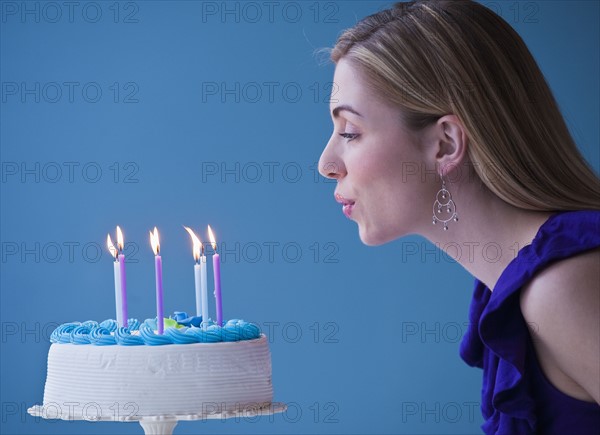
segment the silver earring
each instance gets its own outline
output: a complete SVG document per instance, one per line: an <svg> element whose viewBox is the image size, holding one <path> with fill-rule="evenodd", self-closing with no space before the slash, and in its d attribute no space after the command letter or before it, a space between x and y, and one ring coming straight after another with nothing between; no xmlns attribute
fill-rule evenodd
<svg viewBox="0 0 600 435"><path fill-rule="evenodd" d="M447 223L453 220L458 223L458 216L456 210L456 206L451 196L450 192L446 189L445 181L442 175L442 186L436 195L436 199L433 205L433 224L435 225L437 221L442 222L444 230L448 229Z"/></svg>

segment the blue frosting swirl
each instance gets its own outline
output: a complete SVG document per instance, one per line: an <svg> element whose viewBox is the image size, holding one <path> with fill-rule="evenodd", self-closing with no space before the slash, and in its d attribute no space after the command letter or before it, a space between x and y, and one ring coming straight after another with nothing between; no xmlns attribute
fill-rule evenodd
<svg viewBox="0 0 600 435"><path fill-rule="evenodd" d="M260 335L260 330L258 326L238 319L232 319L227 322L223 327L223 341L235 341L257 339Z"/></svg>
<svg viewBox="0 0 600 435"><path fill-rule="evenodd" d="M76 327L81 324L78 322L69 322L71 323L66 323L59 326L52 332L50 339L51 343L70 343L71 339L71 333Z"/></svg>
<svg viewBox="0 0 600 435"><path fill-rule="evenodd" d="M222 341L221 336L220 330L221 328L216 325L210 325L206 328L192 327L188 328L185 332L186 335L194 336L196 341L200 343L213 343Z"/></svg>
<svg viewBox="0 0 600 435"><path fill-rule="evenodd" d="M180 329L171 327L164 329L164 335L169 337L172 341L173 344L185 344L198 343L198 339L194 335L186 333L189 328L184 328Z"/></svg>
<svg viewBox="0 0 600 435"><path fill-rule="evenodd" d="M146 344L151 346L173 344L172 339L168 336L155 334L154 329L148 324L151 322L144 322L140 327L140 335Z"/></svg>
<svg viewBox="0 0 600 435"><path fill-rule="evenodd" d="M115 339L117 344L122 345L128 346L143 345L145 344L143 338L138 335L132 335L129 329L124 327L119 327L115 332Z"/></svg>
<svg viewBox="0 0 600 435"><path fill-rule="evenodd" d="M149 318L145 320L144 321L140 326L139 324L138 330L139 330L143 327L147 327L151 329L152 330L157 330L157 318Z"/></svg>
<svg viewBox="0 0 600 435"><path fill-rule="evenodd" d="M209 324L205 329L206 336L207 340L207 342L218 342L223 341L223 338L222 327L216 324Z"/></svg>
<svg viewBox="0 0 600 435"><path fill-rule="evenodd" d="M99 326L104 328L108 330L110 332L114 332L116 331L118 327L118 323L115 320L111 319L107 319L99 324Z"/></svg>
<svg viewBox="0 0 600 435"><path fill-rule="evenodd" d="M241 331L237 324L227 322L222 328L223 341L231 342L234 341L239 341L241 338Z"/></svg>
<svg viewBox="0 0 600 435"><path fill-rule="evenodd" d="M129 331L138 331L140 326L140 321L139 323L138 319L132 318L130 319L128 319L128 327Z"/></svg>
<svg viewBox="0 0 600 435"><path fill-rule="evenodd" d="M112 345L116 344L115 336L112 335L110 330L103 326L99 326L92 329L89 334L90 339L93 344L100 345Z"/></svg>
<svg viewBox="0 0 600 435"><path fill-rule="evenodd" d="M90 334L91 328L88 322L85 322L78 326L73 329L71 333L70 340L71 338L71 343L76 344L90 344L91 342L89 334Z"/></svg>

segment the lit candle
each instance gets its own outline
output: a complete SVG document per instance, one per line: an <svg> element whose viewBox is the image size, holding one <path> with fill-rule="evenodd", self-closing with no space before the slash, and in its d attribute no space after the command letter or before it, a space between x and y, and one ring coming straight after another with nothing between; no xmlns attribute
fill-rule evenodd
<svg viewBox="0 0 600 435"><path fill-rule="evenodd" d="M118 257L119 265L120 293L121 314L122 318L122 326L127 327L128 325L127 301L126 290L125 256L123 253L124 245L124 238L121 230L119 226L117 226L117 245L119 253Z"/></svg>
<svg viewBox="0 0 600 435"><path fill-rule="evenodd" d="M194 268L195 284L196 308L196 316L202 316L202 324L208 321L207 283L206 274L206 257L204 254L204 247L200 240L190 228L184 227L191 237L193 242L193 254L195 262Z"/></svg>
<svg viewBox="0 0 600 435"><path fill-rule="evenodd" d="M217 246L215 238L210 226L209 224L208 228L209 238L214 251L213 260L213 264L214 282L215 288L214 292L216 303L216 321L219 326L222 326L222 303L221 286L220 263L220 258L217 252Z"/></svg>
<svg viewBox="0 0 600 435"><path fill-rule="evenodd" d="M107 236L107 245L110 252L114 259L113 263L114 273L115 299L116 320L119 326L123 326L123 323L121 307L121 293L120 270L120 264L118 258L118 251L115 247L109 234Z"/></svg>
<svg viewBox="0 0 600 435"><path fill-rule="evenodd" d="M206 326L209 319L208 308L207 283L207 272L206 257L204 254L204 247L202 250L202 254L200 258L201 276L201 285L202 307L202 325Z"/></svg>
<svg viewBox="0 0 600 435"><path fill-rule="evenodd" d="M156 226L154 229L154 233L150 232L150 239L152 248L155 255L155 269L156 291L157 317L157 324L158 334L162 335L164 331L163 304L163 296L162 273L162 260L159 254L160 252L159 236Z"/></svg>

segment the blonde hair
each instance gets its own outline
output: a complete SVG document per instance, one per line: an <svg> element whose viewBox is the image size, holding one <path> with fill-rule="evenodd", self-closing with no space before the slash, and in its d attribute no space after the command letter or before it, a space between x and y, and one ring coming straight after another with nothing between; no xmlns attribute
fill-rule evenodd
<svg viewBox="0 0 600 435"><path fill-rule="evenodd" d="M514 29L500 17L482 5L468 0L422 0L396 4L391 8L367 17L342 33L330 54L331 60L336 63L343 58L362 71L369 86L383 98L401 108L408 128L416 132L447 114L456 114L463 124L469 137L468 155L478 176L487 187L503 200L519 208L542 211L600 209L600 179L581 155L569 131L547 82L524 42Z"/></svg>

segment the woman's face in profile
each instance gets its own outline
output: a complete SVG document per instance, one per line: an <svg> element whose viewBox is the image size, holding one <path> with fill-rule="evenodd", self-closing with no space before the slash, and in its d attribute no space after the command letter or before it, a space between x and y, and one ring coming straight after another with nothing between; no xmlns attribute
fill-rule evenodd
<svg viewBox="0 0 600 435"><path fill-rule="evenodd" d="M336 200L341 203L344 214L358 224L361 241L368 245L379 245L407 234L416 232L425 225L431 225L431 211L435 193L431 186L435 172L431 168L427 184L421 176L425 163L424 155L426 150L421 143L427 130L417 136L404 128L400 110L379 98L368 88L359 70L343 58L336 65L330 110L334 125L334 131L320 158L319 167L322 175L338 180L335 192Z"/></svg>

